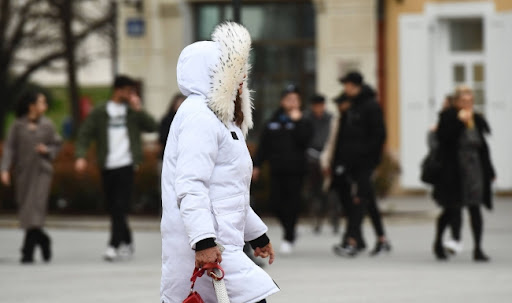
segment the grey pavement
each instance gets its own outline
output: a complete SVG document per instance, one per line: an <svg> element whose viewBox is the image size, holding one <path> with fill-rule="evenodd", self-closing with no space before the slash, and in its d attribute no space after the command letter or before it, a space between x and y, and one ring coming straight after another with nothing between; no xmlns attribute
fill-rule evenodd
<svg viewBox="0 0 512 303"><path fill-rule="evenodd" d="M308 220L302 219L299 228L299 236L294 253L290 256L278 256L274 264L265 268L281 288L281 292L269 298L268 303L301 302L369 302L429 302L458 302L477 303L512 302L512 198L497 198L496 209L491 213L485 212L484 247L493 260L488 264L475 264L471 258L472 242L467 215L464 219L464 238L465 251L447 262L438 262L433 258L431 250L435 217L439 210L425 197L389 198L382 206L386 214L385 220L388 233L393 245L392 254L371 258L366 252L354 259L346 259L335 256L332 252L332 245L339 241L340 235L334 235L327 225L321 235L314 235ZM19 265L19 249L23 234L16 226L16 219L11 216L0 216L0 303L23 302L49 303L132 302L159 302L161 244L157 218L134 218L130 221L135 231L136 255L131 261L111 263L104 262L101 258L107 240L108 222L106 217L69 217L51 216L48 220L48 230L54 241L54 260L49 264L38 263L34 265L25 266ZM280 243L281 229L273 218L265 218L270 228L269 234L277 250ZM372 244L375 239L370 225L366 221L364 230L368 244Z"/></svg>

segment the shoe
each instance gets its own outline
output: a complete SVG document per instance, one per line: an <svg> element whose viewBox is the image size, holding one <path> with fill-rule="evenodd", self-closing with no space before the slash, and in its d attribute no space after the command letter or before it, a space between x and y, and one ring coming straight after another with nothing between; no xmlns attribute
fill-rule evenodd
<svg viewBox="0 0 512 303"><path fill-rule="evenodd" d="M118 256L123 259L129 259L133 257L135 250L133 244L121 244L117 252Z"/></svg>
<svg viewBox="0 0 512 303"><path fill-rule="evenodd" d="M447 252L453 255L460 254L463 250L463 243L460 241L458 241L452 239L445 241L443 244L444 247Z"/></svg>
<svg viewBox="0 0 512 303"><path fill-rule="evenodd" d="M391 252L391 246L388 241L381 242L383 241L378 241L380 242L377 242L375 247L370 253L371 256L377 256L383 253L387 253Z"/></svg>
<svg viewBox="0 0 512 303"><path fill-rule="evenodd" d="M118 256L118 254L115 248L111 246L109 246L103 255L104 259L111 262L117 260Z"/></svg>
<svg viewBox="0 0 512 303"><path fill-rule="evenodd" d="M475 262L489 262L490 260L490 258L480 249L475 249L473 257Z"/></svg>
<svg viewBox="0 0 512 303"><path fill-rule="evenodd" d="M40 241L42 256L44 261L48 263L49 262L50 262L52 257L51 246L51 240L48 235L42 232L41 231L40 237L41 237Z"/></svg>
<svg viewBox="0 0 512 303"><path fill-rule="evenodd" d="M333 245L333 249L334 253L340 256L345 257L356 257L359 252L358 248L351 245L345 244L339 244L334 246Z"/></svg>
<svg viewBox="0 0 512 303"><path fill-rule="evenodd" d="M280 253L284 255L290 255L293 251L293 243L285 240L281 243L280 249Z"/></svg>
<svg viewBox="0 0 512 303"><path fill-rule="evenodd" d="M36 236L34 228L26 231L23 246L21 250L22 254L22 259L21 257L20 263L25 264L31 264L35 261L33 257L36 244Z"/></svg>
<svg viewBox="0 0 512 303"><path fill-rule="evenodd" d="M436 256L437 260L443 261L448 260L448 257L442 244L440 243L435 243L433 249L434 255Z"/></svg>

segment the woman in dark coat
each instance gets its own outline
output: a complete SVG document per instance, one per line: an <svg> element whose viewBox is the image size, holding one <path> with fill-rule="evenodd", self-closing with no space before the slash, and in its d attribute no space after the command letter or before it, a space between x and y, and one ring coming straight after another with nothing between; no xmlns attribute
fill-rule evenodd
<svg viewBox="0 0 512 303"><path fill-rule="evenodd" d="M4 144L3 155L1 166L1 180L6 186L11 184L11 169L12 167L16 198L19 209L20 226L26 231L22 252L21 263L32 263L34 250L37 246L41 246L43 258L47 263L51 259L50 238L43 230L44 223L47 211L47 203L53 172L52 161L56 156L61 144L61 139L51 121L43 115L47 109L46 97L40 93L28 92L19 101L17 111L17 118L11 126L6 140Z"/></svg>
<svg viewBox="0 0 512 303"><path fill-rule="evenodd" d="M459 87L456 93L454 107L447 109L440 114L440 119L437 131L437 136L439 143L439 153L442 164L442 169L439 180L434 187L434 198L443 209L437 223L437 231L434 246L434 252L437 258L441 260L448 259L442 244L444 229L454 220L458 220L462 207L467 207L469 211L474 242L474 261L488 261L489 259L482 250L481 245L483 226L483 220L480 208L482 204L489 209L492 209L492 197L491 184L495 178L495 172L491 162L489 149L485 137L490 131L490 127L483 116L473 112L473 94L470 88L464 87Z"/></svg>

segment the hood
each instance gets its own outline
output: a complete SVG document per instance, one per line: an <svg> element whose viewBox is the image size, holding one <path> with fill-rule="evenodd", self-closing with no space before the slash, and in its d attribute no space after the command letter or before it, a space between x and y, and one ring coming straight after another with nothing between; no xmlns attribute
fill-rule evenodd
<svg viewBox="0 0 512 303"><path fill-rule="evenodd" d="M248 85L248 75L250 68L248 61L251 48L251 38L246 28L234 22L225 22L216 27L212 35L212 41L196 42L186 47L182 52L179 58L177 68L177 76L179 89L185 96L198 95L204 98L208 106L222 122L226 127L234 118L234 103L240 83L243 83L243 91L241 96L244 121L241 126L244 136L253 125L252 116L252 102Z"/></svg>

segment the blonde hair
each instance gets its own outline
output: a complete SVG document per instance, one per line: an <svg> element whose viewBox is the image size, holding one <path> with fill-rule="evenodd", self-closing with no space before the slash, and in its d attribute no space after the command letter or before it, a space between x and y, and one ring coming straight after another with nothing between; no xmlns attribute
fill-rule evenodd
<svg viewBox="0 0 512 303"><path fill-rule="evenodd" d="M472 88L467 85L459 85L455 88L454 99L456 100L460 99L461 96L465 94L469 94L473 95L473 91Z"/></svg>

